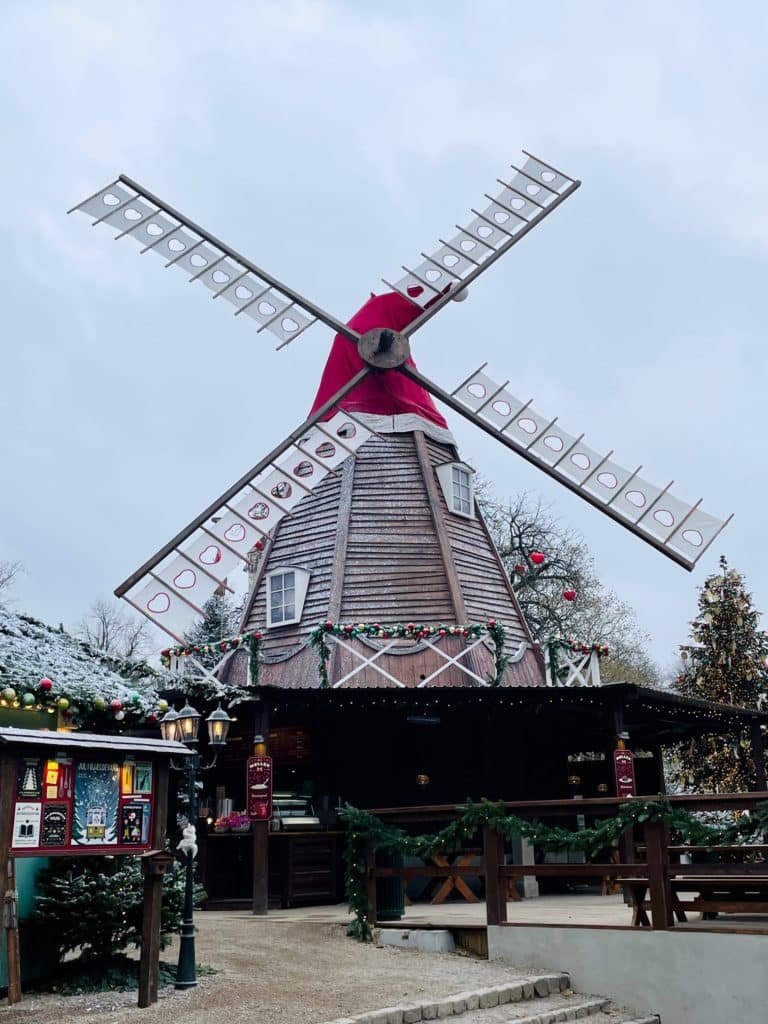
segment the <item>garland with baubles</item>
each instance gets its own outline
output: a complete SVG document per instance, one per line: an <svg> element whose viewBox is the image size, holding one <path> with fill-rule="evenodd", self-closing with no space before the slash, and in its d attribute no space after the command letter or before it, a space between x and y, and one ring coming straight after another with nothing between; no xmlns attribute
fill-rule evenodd
<svg viewBox="0 0 768 1024"><path fill-rule="evenodd" d="M506 636L504 626L495 619L490 619L484 624L454 625L440 624L435 626L412 622L383 625L377 622L373 623L339 624L328 620L317 627L310 633L310 643L317 649L319 658L319 675L321 686L326 689L329 685L328 663L331 651L325 639L329 635L350 639L365 637L371 639L408 639L416 641L454 636L475 639L487 635L494 645L494 674L489 680L491 687L500 685L509 660L504 651Z"/></svg>
<svg viewBox="0 0 768 1024"><path fill-rule="evenodd" d="M626 829L649 822L664 822L669 826L678 842L704 846L729 845L760 835L768 828L768 804L760 804L729 826L720 828L705 824L685 810L671 806L663 797L653 800L634 800L620 806L615 817L597 822L594 826L577 831L526 820L507 813L504 805L486 800L467 804L458 818L437 833L412 836L367 812L348 805L338 813L349 829L344 855L346 892L350 910L356 915L347 932L361 941L371 941L372 935L369 919L370 908L366 890L366 847L370 843L375 851L384 849L425 860L458 850L463 842L483 826L488 826L507 840L522 837L548 851L577 850L593 861L603 851L617 848L621 836Z"/></svg>
<svg viewBox="0 0 768 1024"><path fill-rule="evenodd" d="M155 724L170 706L162 699L152 700L152 709L148 711L141 694L131 690L124 699L119 698L109 699L103 696L87 697L74 694L47 677L42 677L36 685L26 684L18 689L9 685L0 690L0 707L38 711L47 711L51 714L59 712L66 725L81 727L88 725L101 728L110 724L119 729L128 725Z"/></svg>
<svg viewBox="0 0 768 1024"><path fill-rule="evenodd" d="M550 642L550 646L559 646L574 653L588 654L597 653L598 657L608 657L610 652L607 644L596 642L587 643L569 638L555 637Z"/></svg>
<svg viewBox="0 0 768 1024"><path fill-rule="evenodd" d="M205 655L220 653L224 654L242 647L247 648L249 652L249 662L251 685L258 686L260 667L260 654L263 636L259 630L225 638L211 643L197 644L186 644L164 649L160 653L162 663L166 669L170 667L172 657L180 658L197 654Z"/></svg>

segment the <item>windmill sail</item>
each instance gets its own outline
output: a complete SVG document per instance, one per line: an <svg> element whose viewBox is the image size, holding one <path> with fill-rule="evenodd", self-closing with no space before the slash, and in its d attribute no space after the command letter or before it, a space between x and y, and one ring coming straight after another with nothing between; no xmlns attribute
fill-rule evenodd
<svg viewBox="0 0 768 1024"><path fill-rule="evenodd" d="M466 287L576 190L581 183L525 152L527 158L520 169L513 166L513 174L508 181L497 180L501 188L493 196L485 194L490 203L479 210L471 210L474 216L451 237L430 254L422 253L423 259L411 268L403 267L406 274L393 284L385 283L405 297L421 306L424 312L405 332L410 335L460 290Z"/></svg>
<svg viewBox="0 0 768 1024"><path fill-rule="evenodd" d="M153 253L166 260L165 267L180 269L189 275L190 282L198 282L210 290L214 299L221 298L235 307L235 316L243 314L258 324L258 331L267 330L280 340L279 348L292 341L319 319L335 331L356 341L357 335L350 328L254 264L129 178L122 176L67 212L78 211L95 218L92 225L104 224L119 231L115 239L130 238L142 245L142 253Z"/></svg>
<svg viewBox="0 0 768 1024"><path fill-rule="evenodd" d="M640 476L641 466L631 471L612 459L613 451L602 454L583 442L584 435L570 434L559 425L558 419L539 412L530 401L522 401L506 389L507 382L500 385L483 372L484 365L448 394L411 367L403 367L402 371L420 383L439 399L550 475L680 565L690 570L730 520L718 518L700 509L701 499L692 505L671 493L672 481L662 488Z"/></svg>
<svg viewBox="0 0 768 1024"><path fill-rule="evenodd" d="M215 503L215 510L194 522L115 592L177 642L203 612L203 607L218 589L226 586L227 576L269 532L306 496L314 493L314 486L357 450L373 434L354 415L342 410L326 421L316 423L296 440L287 439L279 456L259 464L251 476L242 480L235 493L229 492Z"/></svg>

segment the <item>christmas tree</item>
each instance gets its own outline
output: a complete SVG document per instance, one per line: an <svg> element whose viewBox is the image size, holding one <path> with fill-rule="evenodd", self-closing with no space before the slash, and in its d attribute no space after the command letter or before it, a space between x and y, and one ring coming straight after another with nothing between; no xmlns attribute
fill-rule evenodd
<svg viewBox="0 0 768 1024"><path fill-rule="evenodd" d="M184 640L190 647L212 645L215 649L209 653L199 653L194 656L205 668L212 669L221 659L222 655L217 645L223 639L237 634L243 607L242 601L236 604L225 594L218 591L203 605L204 618L198 622L184 634Z"/></svg>
<svg viewBox="0 0 768 1024"><path fill-rule="evenodd" d="M729 567L724 555L720 560L720 571L705 580L698 599L699 612L691 628L692 643L680 646L683 669L677 679L677 689L687 696L749 708L763 707L768 696L768 634L758 628L759 614L753 607L751 595L745 588L742 575ZM686 789L715 792L744 791L754 787L755 771L749 737L743 734L720 734L691 741L679 750L673 760L680 784Z"/></svg>

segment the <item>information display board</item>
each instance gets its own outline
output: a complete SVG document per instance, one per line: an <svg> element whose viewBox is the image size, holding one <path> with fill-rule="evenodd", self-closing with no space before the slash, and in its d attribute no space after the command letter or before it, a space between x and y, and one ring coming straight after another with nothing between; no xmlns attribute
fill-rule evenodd
<svg viewBox="0 0 768 1024"><path fill-rule="evenodd" d="M133 853L150 848L154 792L153 764L149 761L127 760L122 763L74 757L65 759L41 756L20 758L17 771L11 843L12 854L21 856L68 850L77 853L87 846L88 852Z"/></svg>

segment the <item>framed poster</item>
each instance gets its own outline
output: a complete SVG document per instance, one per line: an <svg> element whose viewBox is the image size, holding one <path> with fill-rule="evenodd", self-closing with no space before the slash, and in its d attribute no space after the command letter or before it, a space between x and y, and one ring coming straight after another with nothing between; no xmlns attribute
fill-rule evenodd
<svg viewBox="0 0 768 1024"><path fill-rule="evenodd" d="M21 801L15 804L13 828L11 845L12 849L21 849L39 846L41 815L41 804Z"/></svg>
<svg viewBox="0 0 768 1024"><path fill-rule="evenodd" d="M137 794L144 794L149 795L152 791L152 764L149 762L136 762L134 770L134 785L133 792Z"/></svg>
<svg viewBox="0 0 768 1024"><path fill-rule="evenodd" d="M34 799L40 800L42 793L42 760L38 758L24 758L20 764L17 780L17 798L29 800Z"/></svg>
<svg viewBox="0 0 768 1024"><path fill-rule="evenodd" d="M125 801L121 807L120 830L119 842L121 846L143 846L148 844L150 823L151 805L149 799L135 799L130 801Z"/></svg>
<svg viewBox="0 0 768 1024"><path fill-rule="evenodd" d="M68 845L69 805L65 803L46 803L43 807L41 837L40 846L45 847L59 847Z"/></svg>
<svg viewBox="0 0 768 1024"><path fill-rule="evenodd" d="M117 845L119 824L118 818L119 804L119 766L113 763L93 762L81 762L75 767L74 808L72 830L72 845L105 846Z"/></svg>

